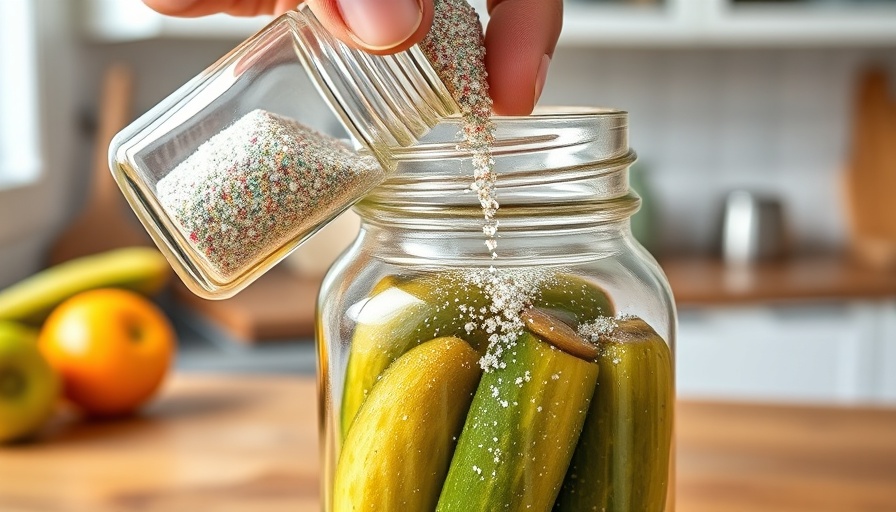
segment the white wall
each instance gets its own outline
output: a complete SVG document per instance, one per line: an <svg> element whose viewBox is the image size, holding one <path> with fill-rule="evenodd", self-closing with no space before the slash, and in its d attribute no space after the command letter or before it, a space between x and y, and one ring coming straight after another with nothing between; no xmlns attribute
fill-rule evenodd
<svg viewBox="0 0 896 512"><path fill-rule="evenodd" d="M3 203L0 214L0 286L10 283L38 269L43 264L43 254L56 227L67 215L66 205L73 197L70 187L79 176L71 173L71 161L74 148L74 115L76 103L74 82L76 68L71 21L70 3L53 0L34 0L37 16L38 43L39 119L41 154L39 177L36 181L0 192L0 199ZM15 77L0 77L4 80L15 80Z"/></svg>
<svg viewBox="0 0 896 512"><path fill-rule="evenodd" d="M786 201L798 249L832 248L842 244L847 236L839 180L848 155L854 85L858 70L875 62L891 70L896 85L896 49L753 49L632 50L560 47L555 56L541 103L612 106L631 112L631 137L660 212L657 231L662 249L678 252L708 251L715 247L722 199L729 190L742 187L776 194ZM81 104L92 106L102 64L121 57L139 66L137 109L141 113L235 45L238 41L168 41L82 46L84 74L78 92ZM298 94L304 101L317 100L311 89ZM78 161L90 160L86 153Z"/></svg>
<svg viewBox="0 0 896 512"><path fill-rule="evenodd" d="M661 211L657 230L664 248L676 251L710 250L714 247L722 199L728 191L740 187L777 194L786 201L799 249L828 248L842 244L847 236L843 207L838 186L848 152L853 89L858 70L875 62L891 70L892 83L896 84L896 49L754 49L645 50L560 48L555 56L541 104L570 103L618 107L631 112L631 140L648 172L647 179Z"/></svg>
<svg viewBox="0 0 896 512"><path fill-rule="evenodd" d="M710 250L714 243L724 193L738 186L773 192L785 198L800 248L836 247L847 235L837 182L847 155L853 85L858 68L876 61L891 69L896 83L896 49L823 49L757 50L706 49L680 50L591 49L562 47L557 51L541 103L613 106L631 111L631 140L648 172L647 178L660 213L657 230L663 249L689 252ZM81 41L63 31L55 37L57 67L44 74L46 107L51 113L44 136L47 143L51 205L33 204L33 209L53 208L53 220L40 234L22 241L0 241L0 286L36 268L52 234L76 211L86 186L92 156L90 135L83 130L83 119L94 115L102 68L116 59L130 62L137 70L136 114L143 112L234 46L238 41L165 40L123 44L100 44ZM302 102L315 97L312 90L299 91Z"/></svg>

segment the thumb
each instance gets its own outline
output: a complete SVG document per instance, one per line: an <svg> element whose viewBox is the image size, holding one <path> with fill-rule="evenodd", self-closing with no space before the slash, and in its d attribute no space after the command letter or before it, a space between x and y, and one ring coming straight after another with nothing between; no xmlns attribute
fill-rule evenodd
<svg viewBox="0 0 896 512"><path fill-rule="evenodd" d="M308 0L307 2L318 18L332 34L347 44L374 54L390 54L407 49L424 38L432 23L433 11L433 0Z"/></svg>

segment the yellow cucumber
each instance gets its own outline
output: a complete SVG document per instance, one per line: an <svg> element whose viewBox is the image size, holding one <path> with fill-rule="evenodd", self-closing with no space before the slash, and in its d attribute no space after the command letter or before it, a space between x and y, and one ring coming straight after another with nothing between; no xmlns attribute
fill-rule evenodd
<svg viewBox="0 0 896 512"><path fill-rule="evenodd" d="M477 353L466 341L453 337L433 339L414 348L396 360L373 388L349 431L342 448L336 469L333 492L333 511L340 512L432 511L435 506L455 445L481 374Z"/></svg>
<svg viewBox="0 0 896 512"><path fill-rule="evenodd" d="M479 309L486 304L482 290L474 286L462 286L455 282L456 277L451 273L409 279L390 279L391 286L384 286L382 281L374 288L379 292L372 295L360 310L357 317L346 374L341 411L341 431L344 439L354 418L368 394L383 372L393 361L412 348L428 340L441 336L461 336L480 348L484 341L483 336L473 338L466 333L464 326L469 320L458 308L461 304Z"/></svg>
<svg viewBox="0 0 896 512"><path fill-rule="evenodd" d="M155 249L143 247L130 247L71 260L39 272L5 289L0 292L0 320L17 321L34 325L42 322L57 305L75 294L92 289L110 287L123 288L149 295L161 291L168 279L171 270L164 257Z"/></svg>
<svg viewBox="0 0 896 512"><path fill-rule="evenodd" d="M555 508L559 512L578 512L592 510L608 512L659 512L665 509L669 472L673 411L673 368L670 350L664 340L645 322L637 317L616 321L616 330L600 337L598 362L600 373L586 423Z"/></svg>
<svg viewBox="0 0 896 512"><path fill-rule="evenodd" d="M598 374L598 364L578 358L559 349L526 331L517 340L516 345L505 352L506 368L490 370L482 376L457 446L436 510L442 512L549 511L555 502L584 423Z"/></svg>
<svg viewBox="0 0 896 512"><path fill-rule="evenodd" d="M489 305L487 295L480 286L471 283L462 271L447 271L441 273L405 279L388 276L378 283L357 316L346 374L341 411L341 430L343 439L366 396L384 370L397 358L413 347L427 340L440 336L459 336L471 343L479 352L484 353L489 335L480 328L467 332L467 325L471 319L471 313ZM545 278L540 290L534 291L534 305L573 325L594 320L600 316L613 316L613 306L606 292L594 283L570 274L558 273Z"/></svg>

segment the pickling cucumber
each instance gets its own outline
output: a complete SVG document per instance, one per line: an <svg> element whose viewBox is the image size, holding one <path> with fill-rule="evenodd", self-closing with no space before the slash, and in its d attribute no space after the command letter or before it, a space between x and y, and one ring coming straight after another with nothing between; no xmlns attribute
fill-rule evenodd
<svg viewBox="0 0 896 512"><path fill-rule="evenodd" d="M449 337L431 340L410 350L387 369L382 378L373 388L347 435L337 465L333 489L333 511L340 512L432 511L435 506L451 459L453 450L481 375L477 352L461 339Z"/></svg>
<svg viewBox="0 0 896 512"><path fill-rule="evenodd" d="M483 354L488 343L489 334L479 327L469 330L472 317L488 311L489 299L482 287L470 281L465 271L446 271L434 274L410 278L387 276L375 286L357 314L345 379L340 418L343 439L370 390L382 373L396 358L424 341L440 336L459 336L471 343L476 350ZM532 292L534 305L573 326L602 316L612 316L615 312L606 291L582 277L564 273L545 276L539 289Z"/></svg>
<svg viewBox="0 0 896 512"><path fill-rule="evenodd" d="M358 311L345 378L340 418L342 437L346 436L353 421L371 389L389 365L404 353L423 342L442 336L461 336L478 348L484 343L482 333L467 333L463 326L469 321L458 305L477 309L485 306L486 300L480 288L459 286L452 274L442 274L409 279L386 278L389 284L377 284L375 292Z"/></svg>
<svg viewBox="0 0 896 512"><path fill-rule="evenodd" d="M672 358L667 344L648 324L639 318L616 320L616 329L599 338L599 376L584 428L555 507L557 512L578 512L594 510L609 512L658 512L664 510L668 484L674 399Z"/></svg>
<svg viewBox="0 0 896 512"><path fill-rule="evenodd" d="M532 305L544 311L574 327L582 323L590 322L601 316L607 316L611 317L615 315L615 308L607 292L596 284L582 277L566 273L558 273L544 286Z"/></svg>
<svg viewBox="0 0 896 512"><path fill-rule="evenodd" d="M505 352L506 367L484 373L478 387L457 446L436 510L440 512L549 511L555 501L584 423L598 374L598 365L566 353L529 332L523 332L516 341L516 345Z"/></svg>

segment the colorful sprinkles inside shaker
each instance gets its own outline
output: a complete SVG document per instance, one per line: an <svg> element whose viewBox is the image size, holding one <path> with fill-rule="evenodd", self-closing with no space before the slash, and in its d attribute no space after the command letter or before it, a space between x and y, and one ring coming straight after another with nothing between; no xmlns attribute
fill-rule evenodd
<svg viewBox="0 0 896 512"><path fill-rule="evenodd" d="M310 129L292 120L261 110L253 110L209 140L156 184L159 202L179 226L182 233L224 279L254 264L279 247L294 239L303 237L335 211L339 211L381 181L384 173L372 157L362 157L337 140Z"/></svg>

